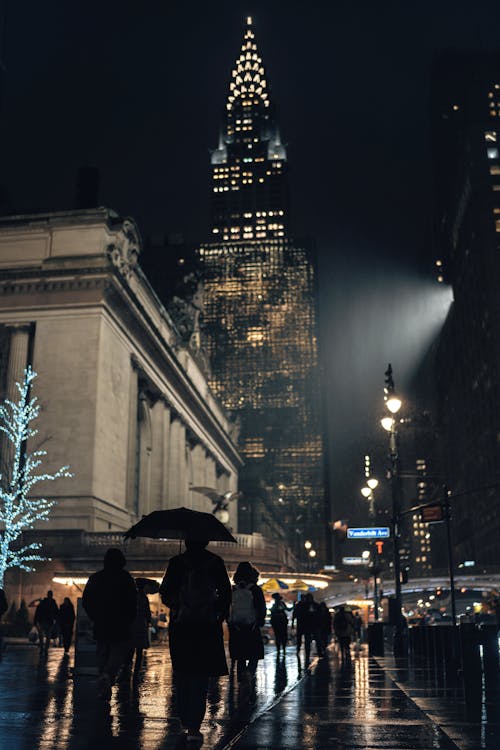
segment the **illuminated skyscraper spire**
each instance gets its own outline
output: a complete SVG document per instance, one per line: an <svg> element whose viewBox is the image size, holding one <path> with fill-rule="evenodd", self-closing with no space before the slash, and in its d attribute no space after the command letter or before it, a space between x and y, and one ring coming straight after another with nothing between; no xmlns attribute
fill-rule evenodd
<svg viewBox="0 0 500 750"><path fill-rule="evenodd" d="M279 536L279 526L295 549L303 551L299 534L312 539L320 557L324 557L325 515L322 480L322 438L317 406L317 353L313 283L313 269L305 249L293 245L288 234L287 154L276 122L263 62L257 47L252 19L247 17L240 53L231 75L218 146L212 153L212 239L199 249L204 281L203 319L212 370L211 386L222 402L241 422L240 446L246 465L239 477L247 508L252 508L250 517L240 519L241 531L261 531L268 536Z"/></svg>
<svg viewBox="0 0 500 750"><path fill-rule="evenodd" d="M218 148L212 152L213 199L212 204L213 223L212 232L218 239L237 240L284 238L286 231L287 196L286 173L286 150L274 118L274 111L270 100L263 62L258 52L251 18L247 18L240 54L232 73Z"/></svg>

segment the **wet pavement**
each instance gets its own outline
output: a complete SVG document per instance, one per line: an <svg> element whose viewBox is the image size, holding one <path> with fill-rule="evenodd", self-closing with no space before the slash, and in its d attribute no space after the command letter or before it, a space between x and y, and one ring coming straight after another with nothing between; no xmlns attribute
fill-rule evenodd
<svg viewBox="0 0 500 750"><path fill-rule="evenodd" d="M369 658L365 650L356 655L350 667L342 667L334 650L324 659L313 661L309 671L300 671L293 647L289 647L286 659L277 661L270 646L264 661L259 665L255 694L247 684L239 686L235 679L224 677L211 686L207 714L203 725L204 747L216 750L261 750L303 748L346 750L442 750L500 748L500 744L473 744L482 741L481 735L468 734L470 742L462 744L461 724L449 719L456 706L457 695L452 692L437 694L434 706L426 702L430 691L429 675L413 673L395 661ZM37 647L10 645L0 667L0 749L19 750L171 750L180 746L176 722L169 721L174 715L170 662L167 646L155 646L148 651L143 678L136 686L127 681L114 689L109 707L97 698L94 678L80 676L73 678L71 672L72 655L64 657L61 649L53 648L47 658L40 659ZM478 729L469 715L468 728ZM479 711L488 709L481 698ZM488 736L487 724L482 736Z"/></svg>
<svg viewBox="0 0 500 750"><path fill-rule="evenodd" d="M434 722L438 724L459 750L500 750L500 674L498 669L490 669L487 664L482 663L481 668L461 670L461 665L454 669L452 664L444 665L444 669L434 663L427 663L422 659L415 659L409 663L405 660L397 660L390 656L383 658L377 658L377 662L414 703Z"/></svg>

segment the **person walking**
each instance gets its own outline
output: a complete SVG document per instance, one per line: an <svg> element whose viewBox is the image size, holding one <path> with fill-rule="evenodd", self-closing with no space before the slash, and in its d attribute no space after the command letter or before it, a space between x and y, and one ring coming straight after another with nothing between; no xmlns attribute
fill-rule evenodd
<svg viewBox="0 0 500 750"><path fill-rule="evenodd" d="M69 649L71 645L75 618L75 612L74 607L71 601L68 597L65 597L59 609L59 625L65 654L69 654Z"/></svg>
<svg viewBox="0 0 500 750"><path fill-rule="evenodd" d="M127 663L127 669L130 671L135 653L134 676L134 681L139 677L140 671L142 665L144 650L149 648L150 644L150 628L152 621L152 616L149 601L144 589L147 582L144 578L136 578L137 593L137 614L131 628L131 647L129 651Z"/></svg>
<svg viewBox="0 0 500 750"><path fill-rule="evenodd" d="M278 657L282 648L283 654L284 656L288 638L288 624L287 607L282 597L279 593L274 593L272 597L274 601L270 611L271 615L271 624L274 634Z"/></svg>
<svg viewBox="0 0 500 750"><path fill-rule="evenodd" d="M321 643L321 647L324 655L330 641L332 630L332 616L326 602L322 601L319 606L319 635Z"/></svg>
<svg viewBox="0 0 500 750"><path fill-rule="evenodd" d="M45 598L40 601L35 611L34 623L38 630L39 634L40 651L47 653L54 630L54 626L57 622L59 609L53 597L53 592L49 589Z"/></svg>
<svg viewBox="0 0 500 750"><path fill-rule="evenodd" d="M311 645L313 638L316 642L316 648L319 656L323 655L319 633L319 605L314 599L311 593L306 593L304 597L295 605L292 618L292 628L295 621L297 622L296 637L296 644L297 656L299 656L302 643L302 638L304 638L304 643L306 666L309 665Z"/></svg>
<svg viewBox="0 0 500 750"><path fill-rule="evenodd" d="M137 612L137 590L132 576L125 570L126 560L120 549L111 548L106 551L104 558L103 569L90 576L83 592L82 605L93 623L94 637L97 643L98 677L98 695L105 700L110 700L112 688L119 670L127 656L130 645L130 631Z"/></svg>
<svg viewBox="0 0 500 750"><path fill-rule="evenodd" d="M333 628L340 647L341 656L342 662L349 662L351 658L350 649L351 638L354 631L354 621L351 612L346 610L343 605L338 608L333 620Z"/></svg>
<svg viewBox="0 0 500 750"><path fill-rule="evenodd" d="M259 573L249 562L240 562L233 577L235 585L232 592L232 604L229 622L229 648L231 659L236 660L237 677L240 682L248 674L251 678L256 672L258 661L264 658L264 648L260 628L264 625L266 613L265 599L261 587L257 585Z"/></svg>
<svg viewBox="0 0 500 750"><path fill-rule="evenodd" d="M8 607L7 601L4 590L0 587L0 661L2 660L3 650L3 634L2 629L1 620L3 616L7 611Z"/></svg>
<svg viewBox="0 0 500 750"><path fill-rule="evenodd" d="M231 601L231 588L225 565L222 558L205 549L209 541L186 539L185 544L186 550L170 560L160 588L161 601L170 609L169 628L169 649L172 662L179 715L186 742L200 745L203 741L200 727L205 714L209 678L228 674L223 637L222 622L228 619Z"/></svg>

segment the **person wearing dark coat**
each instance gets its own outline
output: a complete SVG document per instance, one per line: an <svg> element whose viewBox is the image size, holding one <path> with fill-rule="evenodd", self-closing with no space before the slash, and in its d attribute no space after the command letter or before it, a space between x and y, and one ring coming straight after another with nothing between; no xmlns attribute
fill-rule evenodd
<svg viewBox="0 0 500 750"><path fill-rule="evenodd" d="M282 597L279 593L275 593L271 597L275 600L271 608L271 624L275 637L277 652L278 657L279 655L281 647L284 655L288 639L288 624L287 607Z"/></svg>
<svg viewBox="0 0 500 750"><path fill-rule="evenodd" d="M58 619L65 653L68 654L72 639L73 630L75 619L75 612L74 607L71 601L67 596L64 600L59 609L59 615Z"/></svg>
<svg viewBox="0 0 500 750"><path fill-rule="evenodd" d="M249 562L240 562L234 575L233 606L229 622L230 637L229 642L229 648L231 659L236 661L237 667L237 677L241 682L246 672L251 676L255 675L258 661L264 658L264 647L260 628L264 625L266 613L266 607L264 595L261 588L257 584L259 573ZM253 610L253 616L242 622L238 621L236 609L236 603L240 594L237 589L250 591L252 596Z"/></svg>
<svg viewBox="0 0 500 750"><path fill-rule="evenodd" d="M149 648L150 644L150 636L149 632L152 620L152 616L149 601L144 589L146 582L143 578L136 579L137 593L137 614L131 628L131 645L128 656L127 663L127 672L131 668L135 652L134 679L139 677L141 667L143 659L143 654L144 650Z"/></svg>
<svg viewBox="0 0 500 750"><path fill-rule="evenodd" d="M319 655L322 655L322 651L319 634L319 605L314 599L311 593L306 593L304 597L295 605L292 618L292 626L296 619L297 624L296 637L296 645L297 655L299 655L303 637L304 639L306 663L308 665L310 658L310 652L312 640L316 640L316 645Z"/></svg>
<svg viewBox="0 0 500 750"><path fill-rule="evenodd" d="M97 644L97 654L99 675L98 679L99 695L106 700L110 699L112 686L119 670L126 658L130 644L130 631L137 612L137 592L134 580L130 574L125 570L126 560L121 550L111 548L106 551L103 569L90 576L83 592L82 605L93 623L93 634Z"/></svg>
<svg viewBox="0 0 500 750"><path fill-rule="evenodd" d="M35 611L34 623L39 632L40 647L41 651L47 651L49 647L55 624L58 619L59 609L53 597L53 592L49 590L46 597L40 601Z"/></svg>
<svg viewBox="0 0 500 750"><path fill-rule="evenodd" d="M319 606L319 634L321 642L321 646L324 654L330 641L332 632L332 616L326 602L322 601Z"/></svg>
<svg viewBox="0 0 500 750"><path fill-rule="evenodd" d="M199 730L205 713L209 678L228 674L224 646L222 624L228 618L231 601L231 588L225 565L222 558L205 549L209 541L185 540L186 551L170 559L160 590L161 600L170 609L169 628L169 649L172 662L180 721L188 742L203 740Z"/></svg>

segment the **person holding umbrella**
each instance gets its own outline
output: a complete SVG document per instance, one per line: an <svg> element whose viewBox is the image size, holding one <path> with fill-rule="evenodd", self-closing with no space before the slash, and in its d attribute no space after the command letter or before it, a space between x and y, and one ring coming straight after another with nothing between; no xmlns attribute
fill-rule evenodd
<svg viewBox="0 0 500 750"><path fill-rule="evenodd" d="M200 728L205 713L209 678L228 674L223 638L222 622L228 619L231 602L231 587L223 559L207 550L208 540L187 537L185 541L186 551L171 559L160 588L160 595L163 602L170 610L169 635L169 646L173 669L179 715L187 743L204 741Z"/></svg>

